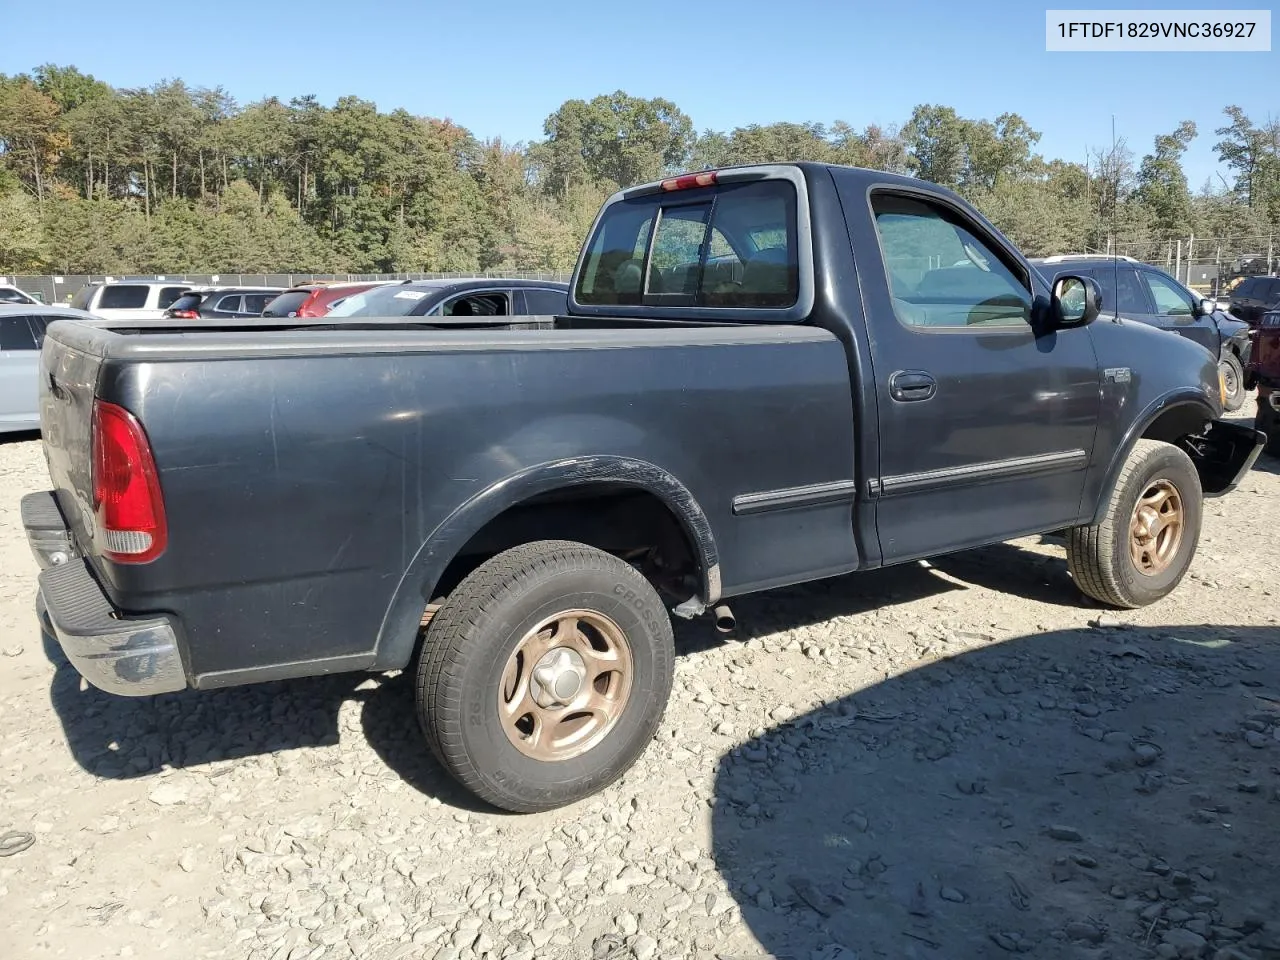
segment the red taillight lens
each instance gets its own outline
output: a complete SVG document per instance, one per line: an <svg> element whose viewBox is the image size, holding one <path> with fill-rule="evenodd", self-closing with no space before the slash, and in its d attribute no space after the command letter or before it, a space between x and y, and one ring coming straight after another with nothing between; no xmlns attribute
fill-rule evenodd
<svg viewBox="0 0 1280 960"><path fill-rule="evenodd" d="M678 177L666 179L661 182L661 190L666 191L672 191L698 187L710 186L717 183L717 172L712 171L702 173L683 175Z"/></svg>
<svg viewBox="0 0 1280 960"><path fill-rule="evenodd" d="M175 310L171 312L174 318L191 319L198 319L199 315L196 311L190 310Z"/></svg>
<svg viewBox="0 0 1280 960"><path fill-rule="evenodd" d="M95 399L92 438L94 516L103 556L119 563L146 563L158 557L167 546L167 525L158 474L150 446L141 425L133 415L120 406Z"/></svg>

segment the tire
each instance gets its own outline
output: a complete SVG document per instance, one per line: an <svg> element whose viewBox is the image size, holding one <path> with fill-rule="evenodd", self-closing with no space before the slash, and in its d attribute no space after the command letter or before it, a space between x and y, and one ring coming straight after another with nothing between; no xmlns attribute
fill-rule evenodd
<svg viewBox="0 0 1280 960"><path fill-rule="evenodd" d="M601 791L631 767L654 736L670 695L674 668L674 644L671 620L657 592L635 568L603 551L568 541L539 541L512 548L482 564L456 587L431 619L420 656L415 689L418 720L432 751L449 773L477 796L499 808L522 813L555 809ZM548 710L531 699L536 691L546 698L561 695L533 679L532 667L546 663L556 687L566 674L581 686L566 706L556 703ZM599 707L585 719L570 708L584 697ZM590 672L601 670L593 684ZM499 705L510 703L509 715Z"/></svg>
<svg viewBox="0 0 1280 960"><path fill-rule="evenodd" d="M1280 457L1280 419L1272 408L1268 397L1260 397L1254 426L1256 430L1264 432L1268 438L1263 452L1274 457Z"/></svg>
<svg viewBox="0 0 1280 960"><path fill-rule="evenodd" d="M1227 352L1219 361L1219 367L1227 388L1224 407L1227 412L1235 412L1245 405L1247 397L1247 390L1244 383L1244 371L1239 359L1234 353Z"/></svg>
<svg viewBox="0 0 1280 960"><path fill-rule="evenodd" d="M1073 526L1068 537L1067 552L1070 572L1082 592L1103 603L1124 609L1145 606L1165 597L1180 583L1196 554L1202 518L1202 490L1199 477L1189 457L1177 447L1165 442L1139 439L1124 464L1100 524ZM1144 568L1133 557L1135 507L1146 494L1172 491L1180 508L1181 529L1179 537L1157 538L1143 556L1152 562ZM1164 557L1159 556L1161 543L1169 549ZM1158 516L1166 516L1162 505Z"/></svg>

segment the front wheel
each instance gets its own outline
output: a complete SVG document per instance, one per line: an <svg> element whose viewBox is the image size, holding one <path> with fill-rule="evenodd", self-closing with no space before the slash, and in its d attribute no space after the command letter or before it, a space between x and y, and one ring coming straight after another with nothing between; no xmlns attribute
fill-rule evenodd
<svg viewBox="0 0 1280 960"><path fill-rule="evenodd" d="M1226 412L1233 412L1242 408L1247 398L1243 367L1234 353L1225 353L1219 361L1219 367L1225 389L1224 405Z"/></svg>
<svg viewBox="0 0 1280 960"><path fill-rule="evenodd" d="M492 558L462 581L431 619L418 665L416 706L423 732L441 764L467 788L493 805L516 812L535 812L563 806L598 792L622 775L636 760L655 733L670 694L674 667L674 643L670 619L657 592L637 570L606 552L568 541L541 541L518 546Z"/></svg>
<svg viewBox="0 0 1280 960"><path fill-rule="evenodd" d="M1133 608L1148 605L1166 596L1180 583L1190 566L1198 544L1202 514L1202 487L1193 463L1182 450L1168 443L1139 439L1126 460L1100 523L1072 527L1067 546L1069 569L1079 588L1094 599L1116 607Z"/></svg>

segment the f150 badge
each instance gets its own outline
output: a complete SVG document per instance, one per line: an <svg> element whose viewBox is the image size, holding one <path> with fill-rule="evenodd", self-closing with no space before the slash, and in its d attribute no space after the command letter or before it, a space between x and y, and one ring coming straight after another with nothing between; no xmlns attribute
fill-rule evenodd
<svg viewBox="0 0 1280 960"><path fill-rule="evenodd" d="M1115 368L1106 368L1104 371L1104 378L1115 383L1129 383L1131 379L1131 369L1128 367L1117 367Z"/></svg>

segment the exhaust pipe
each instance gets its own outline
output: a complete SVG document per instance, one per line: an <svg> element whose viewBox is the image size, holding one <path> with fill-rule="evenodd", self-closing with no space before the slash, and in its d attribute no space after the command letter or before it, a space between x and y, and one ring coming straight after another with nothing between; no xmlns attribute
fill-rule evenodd
<svg viewBox="0 0 1280 960"><path fill-rule="evenodd" d="M737 627L737 623L736 618L730 608L727 604L719 604L713 610L713 614L715 622L715 628L719 633L726 634L733 633Z"/></svg>

